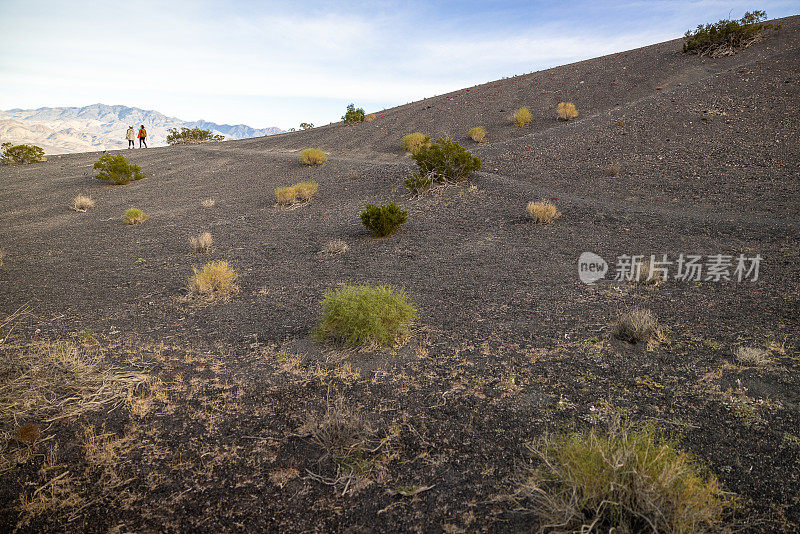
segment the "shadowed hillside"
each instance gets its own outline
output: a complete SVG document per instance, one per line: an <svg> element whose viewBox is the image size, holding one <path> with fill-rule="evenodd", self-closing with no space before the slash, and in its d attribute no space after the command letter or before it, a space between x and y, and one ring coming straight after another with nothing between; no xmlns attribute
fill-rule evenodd
<svg viewBox="0 0 800 534"><path fill-rule="evenodd" d="M237 141L124 152L147 178L116 187L92 178L99 152L53 156L44 163L0 168L0 319L23 307L28 310L0 350L20 361L46 356L50 370L78 356L93 364L63 406L48 405L27 385L28 409L1 389L3 462L0 466L1 530L113 530L425 532L528 531L543 527L542 504L527 481L541 461L531 444L546 434L612 428L618 419L657 425L709 469L741 505L725 512L725 526L759 533L800 529L800 397L798 390L800 179L800 17L790 17L780 31L732 56L715 59L681 54L679 40L498 81L378 112L375 121ZM346 347L314 337L324 295L344 283L403 287L419 313L410 331L392 346ZM647 284L612 279L623 255L729 257L762 257L758 278L684 280ZM442 185L416 197L402 184L417 167L399 144L412 131L455 139L483 161L467 183ZM211 303L190 292L188 279L203 263L224 259L238 274L238 293ZM366 205L392 202L408 211L408 220L394 236L375 238L359 218ZM618 316L637 308L650 310L660 326L649 340L631 343L619 335ZM605 278L590 286L578 278L578 257L592 251L612 264ZM275 188L311 181L319 185L311 201L286 207L276 204ZM562 213L552 224L534 224L525 212L526 203L545 199ZM328 162L310 167L297 161L305 148L325 149ZM196 253L187 241L205 231L214 237L208 252ZM568 122L557 120L556 104L574 102L580 115ZM120 219L128 208L139 208L150 216L142 224L126 225ZM524 129L513 126L510 115L525 105L534 118ZM83 213L67 208L78 193L90 196L96 205ZM465 133L476 125L487 129L486 143L476 144ZM30 423L41 435L29 440L19 430ZM9 363L6 376L24 376Z"/></svg>

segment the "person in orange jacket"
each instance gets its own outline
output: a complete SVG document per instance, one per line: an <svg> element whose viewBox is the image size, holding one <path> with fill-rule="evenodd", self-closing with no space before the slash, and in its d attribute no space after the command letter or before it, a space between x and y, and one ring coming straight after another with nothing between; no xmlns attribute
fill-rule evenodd
<svg viewBox="0 0 800 534"><path fill-rule="evenodd" d="M140 149L144 144L144 148L148 148L145 140L147 136L147 134L144 125L142 124L138 132L139 146Z"/></svg>

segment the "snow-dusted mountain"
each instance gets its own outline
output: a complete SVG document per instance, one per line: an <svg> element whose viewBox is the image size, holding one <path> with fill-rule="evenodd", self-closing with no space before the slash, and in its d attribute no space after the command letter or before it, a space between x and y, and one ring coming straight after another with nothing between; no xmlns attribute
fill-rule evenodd
<svg viewBox="0 0 800 534"><path fill-rule="evenodd" d="M196 121L186 121L154 111L118 105L95 104L84 107L69 107L28 109L13 109L0 112L0 141L18 144L32 144L42 147L47 154L56 154L126 148L125 132L130 125L137 129L143 123L148 133L148 146L161 146L166 144L166 137L170 128L197 127L210 130L214 133L223 135L228 139L240 139L275 134L283 131L275 127L257 129L244 125L216 124L202 120Z"/></svg>

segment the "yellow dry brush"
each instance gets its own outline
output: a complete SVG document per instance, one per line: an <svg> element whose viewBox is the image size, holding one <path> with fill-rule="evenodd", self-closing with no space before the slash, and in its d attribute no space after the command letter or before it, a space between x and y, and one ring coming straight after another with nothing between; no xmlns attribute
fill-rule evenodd
<svg viewBox="0 0 800 534"><path fill-rule="evenodd" d="M312 181L308 182L302 182L289 186L276 188L275 191L276 200L279 205L289 206L299 202L306 202L311 200L316 193L319 186L317 182Z"/></svg>

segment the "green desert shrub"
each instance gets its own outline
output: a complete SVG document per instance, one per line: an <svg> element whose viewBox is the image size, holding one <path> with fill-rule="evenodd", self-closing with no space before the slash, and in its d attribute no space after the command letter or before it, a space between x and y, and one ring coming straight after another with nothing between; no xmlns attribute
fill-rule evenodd
<svg viewBox="0 0 800 534"><path fill-rule="evenodd" d="M430 137L418 132L405 135L402 139L401 144L403 150L412 154L413 155L417 153L421 148L430 146L431 144Z"/></svg>
<svg viewBox="0 0 800 534"><path fill-rule="evenodd" d="M402 335L408 332L411 323L417 314L404 291L395 290L389 286L345 285L340 288L326 293L322 302L322 317L314 333L320 339L329 339L351 345L357 345L374 342L384 345L392 344Z"/></svg>
<svg viewBox="0 0 800 534"><path fill-rule="evenodd" d="M429 189L433 183L433 178L429 175L417 172L412 174L412 176L404 181L404 183L412 193L417 194L423 193Z"/></svg>
<svg viewBox="0 0 800 534"><path fill-rule="evenodd" d="M481 143L485 140L487 133L486 129L482 127L478 126L479 127L474 127L470 129L467 133L470 138L477 143Z"/></svg>
<svg viewBox="0 0 800 534"><path fill-rule="evenodd" d="M364 122L365 118L365 113L363 108L355 108L354 104L350 103L347 107L345 115L341 117L343 121L348 124L355 124L359 123Z"/></svg>
<svg viewBox="0 0 800 534"><path fill-rule="evenodd" d="M6 142L0 145L3 149L2 156L0 156L0 162L7 165L14 165L36 163L45 161L43 149L37 146L24 144L16 145Z"/></svg>
<svg viewBox="0 0 800 534"><path fill-rule="evenodd" d="M327 156L324 151L319 149L309 148L302 151L300 155L300 159L301 163L312 166L321 165L327 161Z"/></svg>
<svg viewBox="0 0 800 534"><path fill-rule="evenodd" d="M477 171L481 168L481 160L474 156L458 143L449 139L439 138L437 142L428 147L422 147L413 157L417 164L421 174L433 176L439 182L456 182L466 180L472 172Z"/></svg>
<svg viewBox="0 0 800 534"><path fill-rule="evenodd" d="M682 534L725 531L728 511L733 503L733 496L724 490L714 475L703 465L678 447L677 441L661 435L653 424L628 428L615 420L605 434L592 429L589 433L574 433L539 439L529 448L542 463L522 485L520 493L534 501L543 523L558 526L557 532L660 532Z"/></svg>
<svg viewBox="0 0 800 534"><path fill-rule="evenodd" d="M518 109L513 113L512 117L513 123L518 127L522 127L526 126L531 123L532 119L532 115L530 111L527 107L523 107Z"/></svg>
<svg viewBox="0 0 800 534"><path fill-rule="evenodd" d="M709 55L716 57L733 54L737 49L748 46L762 37L763 31L775 27L771 24L764 23L767 14L763 11L757 10L752 12L748 12L739 20L724 19L712 24L698 25L697 29L687 31L684 37L683 53L695 53L702 56Z"/></svg>
<svg viewBox="0 0 800 534"><path fill-rule="evenodd" d="M378 206L369 204L366 209L361 215L361 219L363 224L367 229L371 230L376 237L384 237L393 234L407 219L407 211L401 209L393 202L389 204Z"/></svg>
<svg viewBox="0 0 800 534"><path fill-rule="evenodd" d="M118 185L124 185L132 181L143 179L145 176L138 165L130 163L124 155L120 154L113 155L109 154L103 154L94 164L94 169L99 171L96 176L97 179L114 183Z"/></svg>
<svg viewBox="0 0 800 534"><path fill-rule="evenodd" d="M210 130L206 130L198 128L190 128L182 127L180 131L176 129L168 129L169 134L166 139L167 143L171 145L184 144L194 144L208 142L215 142L224 140L224 135L213 134Z"/></svg>
<svg viewBox="0 0 800 534"><path fill-rule="evenodd" d="M136 208L132 208L125 211L123 218L123 222L130 225L139 224L144 222L150 217L140 209Z"/></svg>
<svg viewBox="0 0 800 534"><path fill-rule="evenodd" d="M307 130L315 128L313 123L302 122L304 123L300 123L300 128L303 130Z"/></svg>

